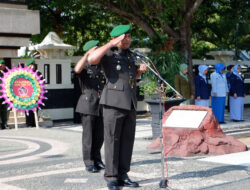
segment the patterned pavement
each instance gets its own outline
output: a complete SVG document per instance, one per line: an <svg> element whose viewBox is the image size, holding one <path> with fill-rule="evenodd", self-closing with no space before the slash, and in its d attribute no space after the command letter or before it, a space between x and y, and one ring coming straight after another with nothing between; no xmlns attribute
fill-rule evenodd
<svg viewBox="0 0 250 190"><path fill-rule="evenodd" d="M69 122L62 122L51 128L42 128L38 129L30 128L23 128L0 131L0 190L86 190L106 190L106 184L103 178L103 171L95 174L90 174L86 172L82 162L81 147L81 135L82 129L79 124L73 124ZM168 157L167 162L161 165L161 154L156 151L150 151L145 148L152 142L151 138L152 134L150 117L137 119L137 126L136 137L131 168L129 176L140 184L139 190L151 190L160 189L159 186L163 172L165 177L169 179L168 189L178 189L182 190L197 189L247 189L250 185L250 155L248 151L246 152L217 156L204 156L184 158ZM234 123L227 122L223 129L230 131ZM248 142L248 138L244 138L244 142ZM248 120L245 122L246 129ZM130 188L120 188L126 190ZM102 148L102 156L104 151Z"/></svg>

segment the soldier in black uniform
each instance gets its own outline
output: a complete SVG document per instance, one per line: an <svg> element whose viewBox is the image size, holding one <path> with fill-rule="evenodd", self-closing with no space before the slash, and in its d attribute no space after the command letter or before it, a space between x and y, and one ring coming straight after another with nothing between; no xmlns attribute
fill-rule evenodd
<svg viewBox="0 0 250 190"><path fill-rule="evenodd" d="M105 161L106 167L104 176L107 182L107 185L110 190L119 190L119 186L135 187L139 187L139 184L130 180L127 174L129 172L135 136L136 116L136 109L137 105L136 94L136 78L140 76L147 69L146 65L142 65L138 68L135 64L135 56L129 49L131 43L130 26L128 25L120 25L115 27L110 34L113 39L102 47L98 48L92 53L90 54L88 60L92 65L99 64L103 66L104 72L107 82L103 90L100 102L103 106L104 132L105 156Z"/></svg>
<svg viewBox="0 0 250 190"><path fill-rule="evenodd" d="M100 151L103 144L104 137L103 130L103 125L102 110L100 106L99 107L99 102L102 90L105 83L105 78L102 70L100 65L91 65L87 63L87 58L89 54L97 48L98 41L91 40L84 45L84 51L87 51L81 59L76 65L74 69L79 78L80 86L82 93L80 97L75 111L81 114L83 131L82 136L82 142L83 160L87 170L92 173L97 172L101 169L106 168L102 161Z"/></svg>
<svg viewBox="0 0 250 190"><path fill-rule="evenodd" d="M2 104L4 100L4 98L0 98L0 113L1 129L3 130L8 128L7 124L9 112L7 108L8 108L8 105L6 104ZM0 78L3 77L3 75L1 71L6 71L6 66L4 60L0 60ZM0 96L2 96L2 92L0 92ZM1 84L2 82L2 80L0 79Z"/></svg>

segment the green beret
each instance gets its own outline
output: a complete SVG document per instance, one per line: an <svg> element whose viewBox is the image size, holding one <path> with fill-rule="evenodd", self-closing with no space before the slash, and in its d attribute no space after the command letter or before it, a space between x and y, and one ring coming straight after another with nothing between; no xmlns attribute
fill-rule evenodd
<svg viewBox="0 0 250 190"><path fill-rule="evenodd" d="M130 30L130 27L131 29L130 25L119 25L115 27L114 27L110 34L111 37L116 37L126 33Z"/></svg>
<svg viewBox="0 0 250 190"><path fill-rule="evenodd" d="M5 63L4 60L0 60L0 64L4 64Z"/></svg>
<svg viewBox="0 0 250 190"><path fill-rule="evenodd" d="M96 46L98 46L96 45L100 42L97 40L91 40L87 42L86 42L83 48L83 51L87 51L92 48Z"/></svg>
<svg viewBox="0 0 250 190"><path fill-rule="evenodd" d="M35 60L33 59L29 61L28 61L26 65L27 66L32 65L30 64L35 64Z"/></svg>

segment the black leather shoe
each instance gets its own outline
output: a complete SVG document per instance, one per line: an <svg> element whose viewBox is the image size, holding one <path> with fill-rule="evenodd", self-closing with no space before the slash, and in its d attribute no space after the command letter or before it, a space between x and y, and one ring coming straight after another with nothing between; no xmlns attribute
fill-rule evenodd
<svg viewBox="0 0 250 190"><path fill-rule="evenodd" d="M10 128L6 125L1 125L1 129L4 130L4 129L8 129Z"/></svg>
<svg viewBox="0 0 250 190"><path fill-rule="evenodd" d="M118 185L118 181L112 181L108 182L107 186L109 190L120 190L120 189Z"/></svg>
<svg viewBox="0 0 250 190"><path fill-rule="evenodd" d="M99 171L98 170L94 165L88 165L90 166L86 166L86 170L91 173L95 173Z"/></svg>
<svg viewBox="0 0 250 190"><path fill-rule="evenodd" d="M93 165L99 170L105 169L105 164L104 166L103 162L97 162Z"/></svg>
<svg viewBox="0 0 250 190"><path fill-rule="evenodd" d="M133 182L128 178L127 178L123 180L118 180L118 184L121 186L129 187L133 187L134 188L139 187L139 184L137 182Z"/></svg>
<svg viewBox="0 0 250 190"><path fill-rule="evenodd" d="M242 120L233 120L233 122L240 122Z"/></svg>

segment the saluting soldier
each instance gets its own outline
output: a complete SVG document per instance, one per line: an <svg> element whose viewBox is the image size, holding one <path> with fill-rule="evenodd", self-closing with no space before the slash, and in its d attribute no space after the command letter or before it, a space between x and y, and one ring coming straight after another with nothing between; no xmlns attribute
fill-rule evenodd
<svg viewBox="0 0 250 190"><path fill-rule="evenodd" d="M118 190L120 186L139 187L139 184L130 180L127 174L129 172L135 136L136 118L136 109L137 105L136 94L136 78L140 76L147 69L146 65L142 65L138 68L135 64L135 57L129 49L131 43L130 26L128 25L121 25L114 27L110 34L112 40L103 46L97 49L92 53L90 54L88 59L90 63L94 65L98 64L102 65L107 82L103 90L100 102L103 106L104 130L105 158L106 169L105 170L104 176L107 182L107 185L110 190Z"/></svg>
<svg viewBox="0 0 250 190"><path fill-rule="evenodd" d="M7 104L2 104L4 100L4 98L0 98L0 115L1 129L3 130L8 128L7 124L8 118L9 113ZM0 60L0 74L0 78L2 78L3 77L3 73L1 71L6 71L6 66L4 60ZM2 96L2 92L0 92L0 96ZM2 84L2 80L0 79L0 81Z"/></svg>
<svg viewBox="0 0 250 190"><path fill-rule="evenodd" d="M91 65L87 62L87 58L90 53L96 49L99 42L100 41L92 40L87 42L84 46L84 51L87 51L74 68L75 72L78 76L82 93L80 97L75 111L81 114L83 131L82 136L82 144L83 160L86 167L87 171L93 173L97 172L101 169L106 168L102 161L100 152L103 144L104 136L103 131L103 127L102 110L99 104L100 96L106 81L102 70L100 65Z"/></svg>

